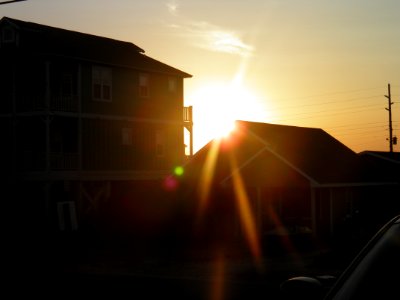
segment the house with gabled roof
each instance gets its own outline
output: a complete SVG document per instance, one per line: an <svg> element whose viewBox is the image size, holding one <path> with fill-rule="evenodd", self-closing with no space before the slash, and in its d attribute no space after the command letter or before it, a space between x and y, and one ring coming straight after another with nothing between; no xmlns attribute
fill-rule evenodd
<svg viewBox="0 0 400 300"><path fill-rule="evenodd" d="M379 173L381 177L392 179L390 180L400 181L400 174L399 170L400 160L400 152L395 152L373 151L363 151L359 153L362 158L368 162L372 172L375 173Z"/></svg>
<svg viewBox="0 0 400 300"><path fill-rule="evenodd" d="M45 227L60 230L74 230L87 224L101 223L115 211L114 220L133 219L132 215L121 216L121 211L136 211L135 205L153 207L151 201L161 192L163 179L173 167L186 161L184 130L188 130L191 137L192 121L192 107L184 107L184 80L192 75L146 55L143 49L132 43L11 18L3 17L0 21L0 130L3 141L0 151L2 191L13 202L15 219L24 222L24 228Z"/></svg>
<svg viewBox="0 0 400 300"><path fill-rule="evenodd" d="M279 235L290 236L305 234L321 240L331 240L344 234L369 234L355 231L363 229L353 227L354 232L349 232L349 218L356 215L365 218L371 225L400 209L400 205L394 199L399 191L399 182L384 176L380 176L357 154L322 129L243 121L237 121L235 130L229 138L213 141L197 152L186 167L185 189L196 203L192 209L201 213L203 217L205 232L218 232L218 228L224 227L221 220L230 220L218 239L231 235L234 231L241 232L243 225L243 203L250 207L251 217L260 238ZM211 226L208 220L213 220L212 214L219 215Z"/></svg>

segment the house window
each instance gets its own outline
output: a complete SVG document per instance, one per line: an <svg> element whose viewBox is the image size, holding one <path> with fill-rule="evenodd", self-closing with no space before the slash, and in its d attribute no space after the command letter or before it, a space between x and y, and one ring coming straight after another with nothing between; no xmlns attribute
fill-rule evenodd
<svg viewBox="0 0 400 300"><path fill-rule="evenodd" d="M168 80L168 91L171 92L176 92L177 90L177 79L174 77L169 77Z"/></svg>
<svg viewBox="0 0 400 300"><path fill-rule="evenodd" d="M163 157L165 154L165 139L166 139L164 130L156 130L155 140L156 150L156 156L159 157Z"/></svg>
<svg viewBox="0 0 400 300"><path fill-rule="evenodd" d="M93 99L97 101L111 101L112 99L111 94L112 96L112 72L111 68L96 66L95 65L92 69L92 79L93 95Z"/></svg>
<svg viewBox="0 0 400 300"><path fill-rule="evenodd" d="M149 97L149 74L147 74L143 73L139 75L139 93L140 97L145 97L143 98Z"/></svg>
<svg viewBox="0 0 400 300"><path fill-rule="evenodd" d="M132 145L132 128L122 128L122 145L128 146Z"/></svg>
<svg viewBox="0 0 400 300"><path fill-rule="evenodd" d="M7 43L13 43L15 40L15 33L13 29L12 28L5 27L2 31L2 42Z"/></svg>

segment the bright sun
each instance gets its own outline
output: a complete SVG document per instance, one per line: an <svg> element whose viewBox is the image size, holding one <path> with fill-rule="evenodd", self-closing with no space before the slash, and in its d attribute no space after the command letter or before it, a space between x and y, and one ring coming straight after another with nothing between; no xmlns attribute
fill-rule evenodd
<svg viewBox="0 0 400 300"><path fill-rule="evenodd" d="M198 89L191 95L191 99L194 103L193 107L194 111L194 132L195 148L199 148L212 139L217 138L223 138L228 136L235 129L235 120L260 120L260 115L266 111L262 108L258 98L240 83L215 83L208 84Z"/></svg>

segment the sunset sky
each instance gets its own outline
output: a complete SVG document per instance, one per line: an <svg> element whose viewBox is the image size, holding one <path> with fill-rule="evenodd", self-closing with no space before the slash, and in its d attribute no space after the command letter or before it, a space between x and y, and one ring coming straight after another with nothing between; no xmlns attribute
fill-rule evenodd
<svg viewBox="0 0 400 300"><path fill-rule="evenodd" d="M357 152L368 150L388 151L389 121L387 106L388 83L391 85L392 103L393 133L400 138L400 0L392 0L221 0L29 0L0 6L0 18L4 16L131 42L144 49L147 55L193 75L193 78L185 79L185 106L193 105L195 151L216 135L222 121L237 119L298 126L322 128L351 149ZM400 144L393 148L398 153Z"/></svg>

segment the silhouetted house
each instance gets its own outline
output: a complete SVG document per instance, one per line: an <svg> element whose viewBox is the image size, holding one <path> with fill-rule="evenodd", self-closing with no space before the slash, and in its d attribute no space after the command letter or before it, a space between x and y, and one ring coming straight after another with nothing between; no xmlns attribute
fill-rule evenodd
<svg viewBox="0 0 400 300"><path fill-rule="evenodd" d="M400 182L400 152L394 152L372 151L363 151L358 154L367 162L372 173L377 174L382 178L386 178L389 180Z"/></svg>
<svg viewBox="0 0 400 300"><path fill-rule="evenodd" d="M14 202L14 224L23 223L27 228L44 225L63 230L75 229L85 223L91 224L111 218L129 227L136 222L136 217L145 220L150 209L162 216L162 209L150 201L161 192L163 179L173 167L185 162L184 127L191 129L191 107L184 107L184 79L192 76L145 55L144 50L131 43L4 17L0 21L0 130L2 138L1 159L2 183L6 185L9 193L7 201ZM134 216L129 215L130 210L136 211ZM133 203L139 205L137 209L132 208Z"/></svg>
<svg viewBox="0 0 400 300"><path fill-rule="evenodd" d="M372 213L395 213L384 206L395 202L400 186L391 179L374 173L360 156L321 129L269 124L243 121L236 121L237 128L228 139L212 141L194 155L186 167L186 177L182 183L186 193L191 195L195 205L190 209L202 219L195 224L202 227L205 235L219 233L217 239L230 238L233 232L239 233L251 215L258 233L262 239L272 236L287 236L312 235L318 239L329 240L343 234L349 217L359 213L362 217L368 213L364 209L372 203L375 207ZM370 191L388 198L371 198ZM246 213L246 202L250 208L251 214ZM226 228L222 229L222 223L227 223ZM375 222L372 217L369 222Z"/></svg>
<svg viewBox="0 0 400 300"><path fill-rule="evenodd" d="M363 159L369 174L375 178L378 178L385 181L395 183L389 187L381 188L378 186L370 188L366 196L369 200L368 206L364 209L370 212L370 214L375 216L382 226L386 221L396 213L400 213L400 203L397 199L400 193L400 152L364 151L359 153L359 156ZM382 206L387 208L382 212Z"/></svg>

